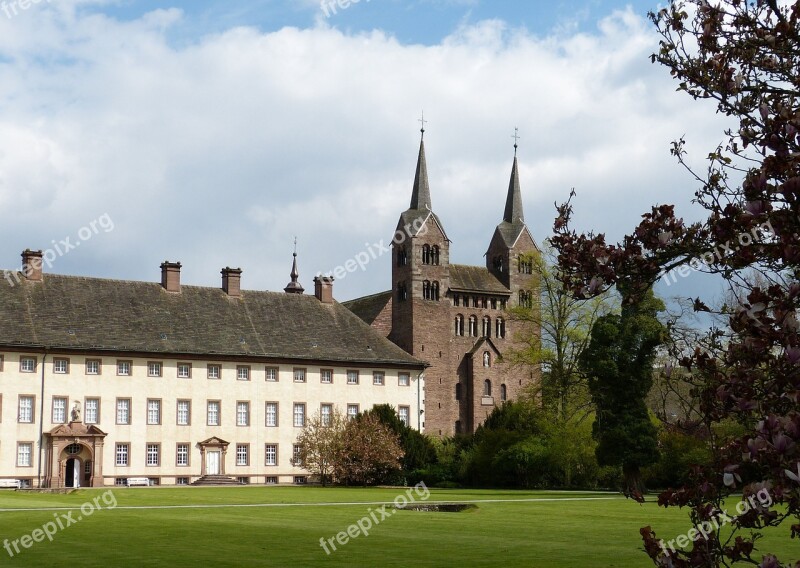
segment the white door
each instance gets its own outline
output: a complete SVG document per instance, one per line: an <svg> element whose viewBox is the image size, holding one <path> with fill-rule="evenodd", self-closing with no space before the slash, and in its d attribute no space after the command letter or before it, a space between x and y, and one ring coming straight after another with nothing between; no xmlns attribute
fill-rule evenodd
<svg viewBox="0 0 800 568"><path fill-rule="evenodd" d="M210 451L206 453L206 475L219 475L220 471L220 451Z"/></svg>

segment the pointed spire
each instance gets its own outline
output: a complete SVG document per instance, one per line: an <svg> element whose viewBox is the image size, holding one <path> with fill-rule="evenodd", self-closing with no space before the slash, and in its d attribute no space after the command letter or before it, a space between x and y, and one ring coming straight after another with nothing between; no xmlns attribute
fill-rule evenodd
<svg viewBox="0 0 800 568"><path fill-rule="evenodd" d="M419 153L415 177L410 208L411 209L424 209L431 210L431 201L426 162L424 144L424 140L421 140Z"/></svg>
<svg viewBox="0 0 800 568"><path fill-rule="evenodd" d="M297 240L295 237L295 247L293 255L293 264L292 269L290 275L291 281L284 290L286 293L293 294L304 294L304 289L298 281L299 275L297 264L297 254L296 250Z"/></svg>
<svg viewBox="0 0 800 568"><path fill-rule="evenodd" d="M519 223L524 223L524 217L519 177L517 153L519 137L518 132L518 128L515 128L515 133L512 137L515 139L514 150L514 159L505 208L504 215L504 221L514 224Z"/></svg>

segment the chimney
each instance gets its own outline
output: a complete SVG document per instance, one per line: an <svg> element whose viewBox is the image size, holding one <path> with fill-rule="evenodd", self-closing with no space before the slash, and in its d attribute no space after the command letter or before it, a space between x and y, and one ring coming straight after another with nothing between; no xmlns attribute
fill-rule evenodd
<svg viewBox="0 0 800 568"><path fill-rule="evenodd" d="M324 304L333 304L333 298L332 290L334 278L329 276L318 276L314 278L315 290L315 295L318 300Z"/></svg>
<svg viewBox="0 0 800 568"><path fill-rule="evenodd" d="M30 281L43 281L42 260L42 250L35 250L25 249L22 254L22 272L25 278Z"/></svg>
<svg viewBox="0 0 800 568"><path fill-rule="evenodd" d="M234 268L227 267L221 270L222 278L222 289L229 297L241 297L241 292L240 283L242 270L239 268L234 269Z"/></svg>
<svg viewBox="0 0 800 568"><path fill-rule="evenodd" d="M180 262L175 263L166 261L161 264L161 284L163 288L169 292L180 292L180 271L182 266Z"/></svg>

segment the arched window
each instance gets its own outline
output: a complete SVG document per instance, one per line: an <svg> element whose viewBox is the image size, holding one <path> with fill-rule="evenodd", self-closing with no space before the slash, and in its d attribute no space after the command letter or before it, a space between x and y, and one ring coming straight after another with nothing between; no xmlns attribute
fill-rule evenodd
<svg viewBox="0 0 800 568"><path fill-rule="evenodd" d="M464 336L464 316L460 314L455 317L455 336Z"/></svg>
<svg viewBox="0 0 800 568"><path fill-rule="evenodd" d="M435 245L431 248L431 256L430 260L431 260L430 264L437 265L439 265L440 254L440 250L439 246Z"/></svg>
<svg viewBox="0 0 800 568"><path fill-rule="evenodd" d="M492 395L492 388L491 381L487 379L487 380L484 381L484 389L483 396L487 397L491 397Z"/></svg>
<svg viewBox="0 0 800 568"><path fill-rule="evenodd" d="M457 400L461 400L462 394L462 388L461 383L457 383L455 386L455 399Z"/></svg>
<svg viewBox="0 0 800 568"><path fill-rule="evenodd" d="M532 308L532 297L530 291L520 290L519 295L519 301L520 307L527 308Z"/></svg>
<svg viewBox="0 0 800 568"><path fill-rule="evenodd" d="M401 302L406 301L408 296L407 288L405 282L400 282L397 289L398 299Z"/></svg>
<svg viewBox="0 0 800 568"><path fill-rule="evenodd" d="M477 337L477 317L472 314L469 318L468 335L471 337Z"/></svg>
<svg viewBox="0 0 800 568"><path fill-rule="evenodd" d="M424 282L423 280L423 297L425 300L429 300L431 296L431 285L430 281L425 280Z"/></svg>
<svg viewBox="0 0 800 568"><path fill-rule="evenodd" d="M489 317L485 316L482 321L482 336L487 338L490 337L491 333L491 321Z"/></svg>
<svg viewBox="0 0 800 568"><path fill-rule="evenodd" d="M407 255L407 251L405 247L399 247L397 250L397 266L406 266L408 259Z"/></svg>
<svg viewBox="0 0 800 568"><path fill-rule="evenodd" d="M490 353L487 351L483 353L483 366L487 368L491 366L491 357Z"/></svg>
<svg viewBox="0 0 800 568"><path fill-rule="evenodd" d="M422 245L422 263L426 265L431 264L431 247L427 244Z"/></svg>
<svg viewBox="0 0 800 568"><path fill-rule="evenodd" d="M505 265L503 256L502 255L498 255L494 257L494 266L497 271L501 273L503 273L505 269Z"/></svg>
<svg viewBox="0 0 800 568"><path fill-rule="evenodd" d="M461 422L462 421L459 420L455 421L455 432L456 434L460 434L461 432Z"/></svg>
<svg viewBox="0 0 800 568"><path fill-rule="evenodd" d="M440 289L438 281L434 281L431 286L431 297L430 299L435 301L439 301L439 297Z"/></svg>
<svg viewBox="0 0 800 568"><path fill-rule="evenodd" d="M504 339L506 334L505 322L503 318L496 318L496 331L495 336L500 339Z"/></svg>
<svg viewBox="0 0 800 568"><path fill-rule="evenodd" d="M532 269L533 263L531 258L526 256L519 256L519 272L523 274L532 274Z"/></svg>
<svg viewBox="0 0 800 568"><path fill-rule="evenodd" d="M507 399L507 388L505 384L502 384L500 388L500 395L501 401L506 401Z"/></svg>

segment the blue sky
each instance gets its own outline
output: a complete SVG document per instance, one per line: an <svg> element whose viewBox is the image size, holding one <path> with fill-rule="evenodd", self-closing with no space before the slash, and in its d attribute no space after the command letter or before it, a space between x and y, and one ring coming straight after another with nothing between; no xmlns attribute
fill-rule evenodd
<svg viewBox="0 0 800 568"><path fill-rule="evenodd" d="M519 160L526 221L538 242L550 236L556 202L563 202L575 188L575 227L621 238L654 203L675 203L678 214L693 222L703 214L692 202L694 182L669 154L670 142L685 135L690 161L702 169L702 158L720 142L726 124L710 105L677 93L668 72L649 61L659 42L645 12L658 6L645 2L528 2L460 0L362 0L326 18L317 0L175 1L50 0L9 15L0 0L0 268L17 268L23 248L47 249L100 219L113 219L113 230L99 232L45 267L48 272L156 281L163 260L182 261L184 283L218 286L221 267L242 267L244 289L281 290L288 281L294 237L298 238L301 283L310 290L314 274L330 272L392 235L400 212L408 207L419 142L418 119L423 109L427 120L426 147L433 206L452 241L451 260L479 266L503 209L513 155L511 134L520 128ZM381 257L336 282L334 295L342 301L389 287L389 257ZM708 290L708 281L694 273L665 290L665 294L688 296Z"/></svg>
<svg viewBox="0 0 800 568"><path fill-rule="evenodd" d="M275 31L286 26L305 28L314 26L320 20L345 31L355 33L381 29L391 34L403 43L436 44L459 26L490 19L500 19L512 27L523 27L536 34L546 34L555 29L563 28L571 30L590 31L596 26L597 20L609 14L613 10L630 6L636 14L644 15L658 6L657 2L647 0L621 1L597 0L567 0L557 1L527 0L357 0L344 9L334 0L229 0L224 2L205 0L185 0L170 2L147 0L123 0L103 9L108 15L125 20L137 19L148 12L169 6L182 9L187 17L175 34L184 39L211 32L218 32L237 26L254 26L265 32ZM323 5L329 5L326 17Z"/></svg>

